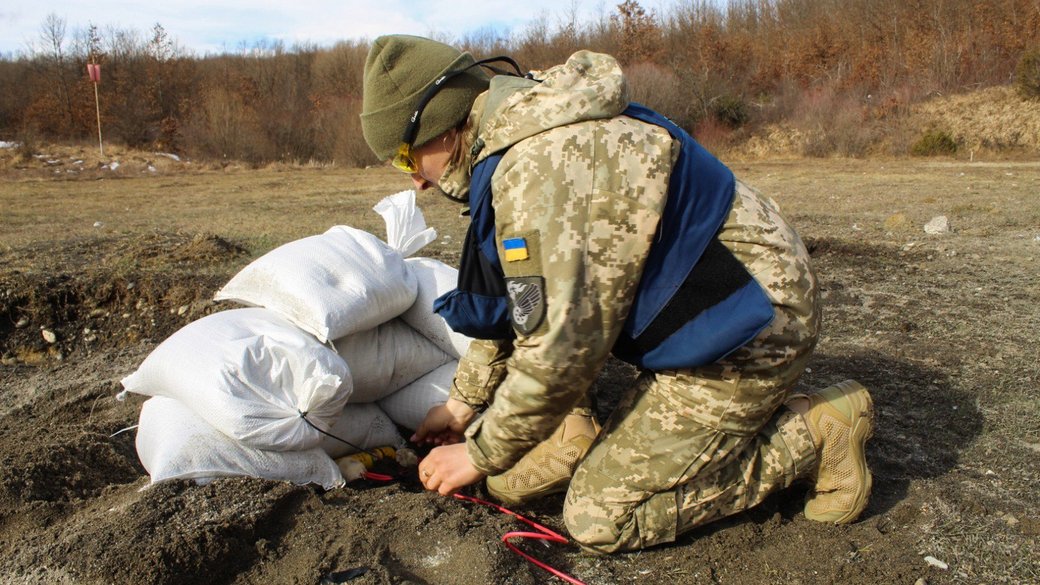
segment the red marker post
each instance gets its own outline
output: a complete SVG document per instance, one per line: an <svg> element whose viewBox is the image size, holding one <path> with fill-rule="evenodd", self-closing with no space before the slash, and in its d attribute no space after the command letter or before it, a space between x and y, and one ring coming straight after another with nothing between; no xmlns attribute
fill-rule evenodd
<svg viewBox="0 0 1040 585"><path fill-rule="evenodd" d="M88 63L87 66L88 75L91 81L94 85L99 139L99 147L102 159L104 157L101 125L99 99L98 85L101 79L101 73L100 64L92 63Z"/></svg>

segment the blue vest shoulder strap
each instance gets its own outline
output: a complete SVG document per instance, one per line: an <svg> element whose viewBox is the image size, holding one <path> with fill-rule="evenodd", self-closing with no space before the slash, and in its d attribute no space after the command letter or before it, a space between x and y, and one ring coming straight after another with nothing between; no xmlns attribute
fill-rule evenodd
<svg viewBox="0 0 1040 585"><path fill-rule="evenodd" d="M696 366L714 362L751 340L772 321L774 312L769 298L740 262L716 238L731 208L735 186L733 172L700 145L686 132L662 115L639 104L632 104L623 114L664 128L681 143L681 152L672 170L666 203L653 245L648 256L640 284L623 331L614 348L615 355L624 360L654 370Z"/></svg>
<svg viewBox="0 0 1040 585"><path fill-rule="evenodd" d="M432 309L447 321L452 329L467 336L480 339L510 339L515 335L510 324L507 295L504 283L504 275L498 255L495 240L495 214L492 205L492 191L491 178L504 152L493 154L475 166L472 173L470 191L470 211L471 221L463 246L460 263L458 287L435 300Z"/></svg>

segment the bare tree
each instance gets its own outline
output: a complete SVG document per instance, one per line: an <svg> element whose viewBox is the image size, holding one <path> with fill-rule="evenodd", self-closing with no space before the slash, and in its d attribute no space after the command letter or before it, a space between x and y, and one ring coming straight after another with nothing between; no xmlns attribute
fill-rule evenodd
<svg viewBox="0 0 1040 585"><path fill-rule="evenodd" d="M67 129L72 128L74 124L74 116L70 86L71 86L64 47L66 31L66 20L51 12L45 19L41 29L41 40L47 51L48 68L64 120L63 126Z"/></svg>

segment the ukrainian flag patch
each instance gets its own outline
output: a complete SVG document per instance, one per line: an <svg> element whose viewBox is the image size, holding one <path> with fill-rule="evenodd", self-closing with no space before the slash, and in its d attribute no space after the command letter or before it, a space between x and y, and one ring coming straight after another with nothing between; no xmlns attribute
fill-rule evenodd
<svg viewBox="0 0 1040 585"><path fill-rule="evenodd" d="M508 262L527 260L529 256L526 239L518 236L518 238L509 238L503 240L503 246L505 254L505 260Z"/></svg>

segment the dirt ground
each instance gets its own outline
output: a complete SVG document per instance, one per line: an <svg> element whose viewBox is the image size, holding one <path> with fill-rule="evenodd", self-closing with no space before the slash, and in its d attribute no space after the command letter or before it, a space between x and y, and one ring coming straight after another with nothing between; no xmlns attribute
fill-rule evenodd
<svg viewBox="0 0 1040 585"><path fill-rule="evenodd" d="M0 197L0 579L3 583L450 584L535 584L553 580L499 543L500 535L523 526L496 511L422 492L409 483L354 485L331 491L248 478L220 480L205 486L180 481L151 486L135 452L133 431L143 399L115 400L120 384L158 343L190 321L228 306L209 301L216 289L253 258L276 245L345 223L383 236L382 220L369 208L381 197L407 187L400 175L386 169L348 170L329 168L210 169L156 155L121 153L119 168L101 167L81 150L21 161L2 151ZM572 546L525 543L520 546L589 584L661 582L737 584L1040 583L1040 366L1037 353L1040 325L1040 163L949 160L730 162L737 175L776 198L811 247L825 298L825 331L801 386L814 389L851 377L873 390L878 429L868 448L876 489L862 520L840 528L807 521L802 513L804 486L777 494L759 507L681 537L677 543L634 554L591 557ZM442 236L423 253L455 262L465 225L452 203L422 194L420 204ZM612 362L596 384L604 416L618 390L633 378L630 369ZM559 497L521 511L562 531ZM924 225L940 214L949 220L949 233L927 234Z"/></svg>

